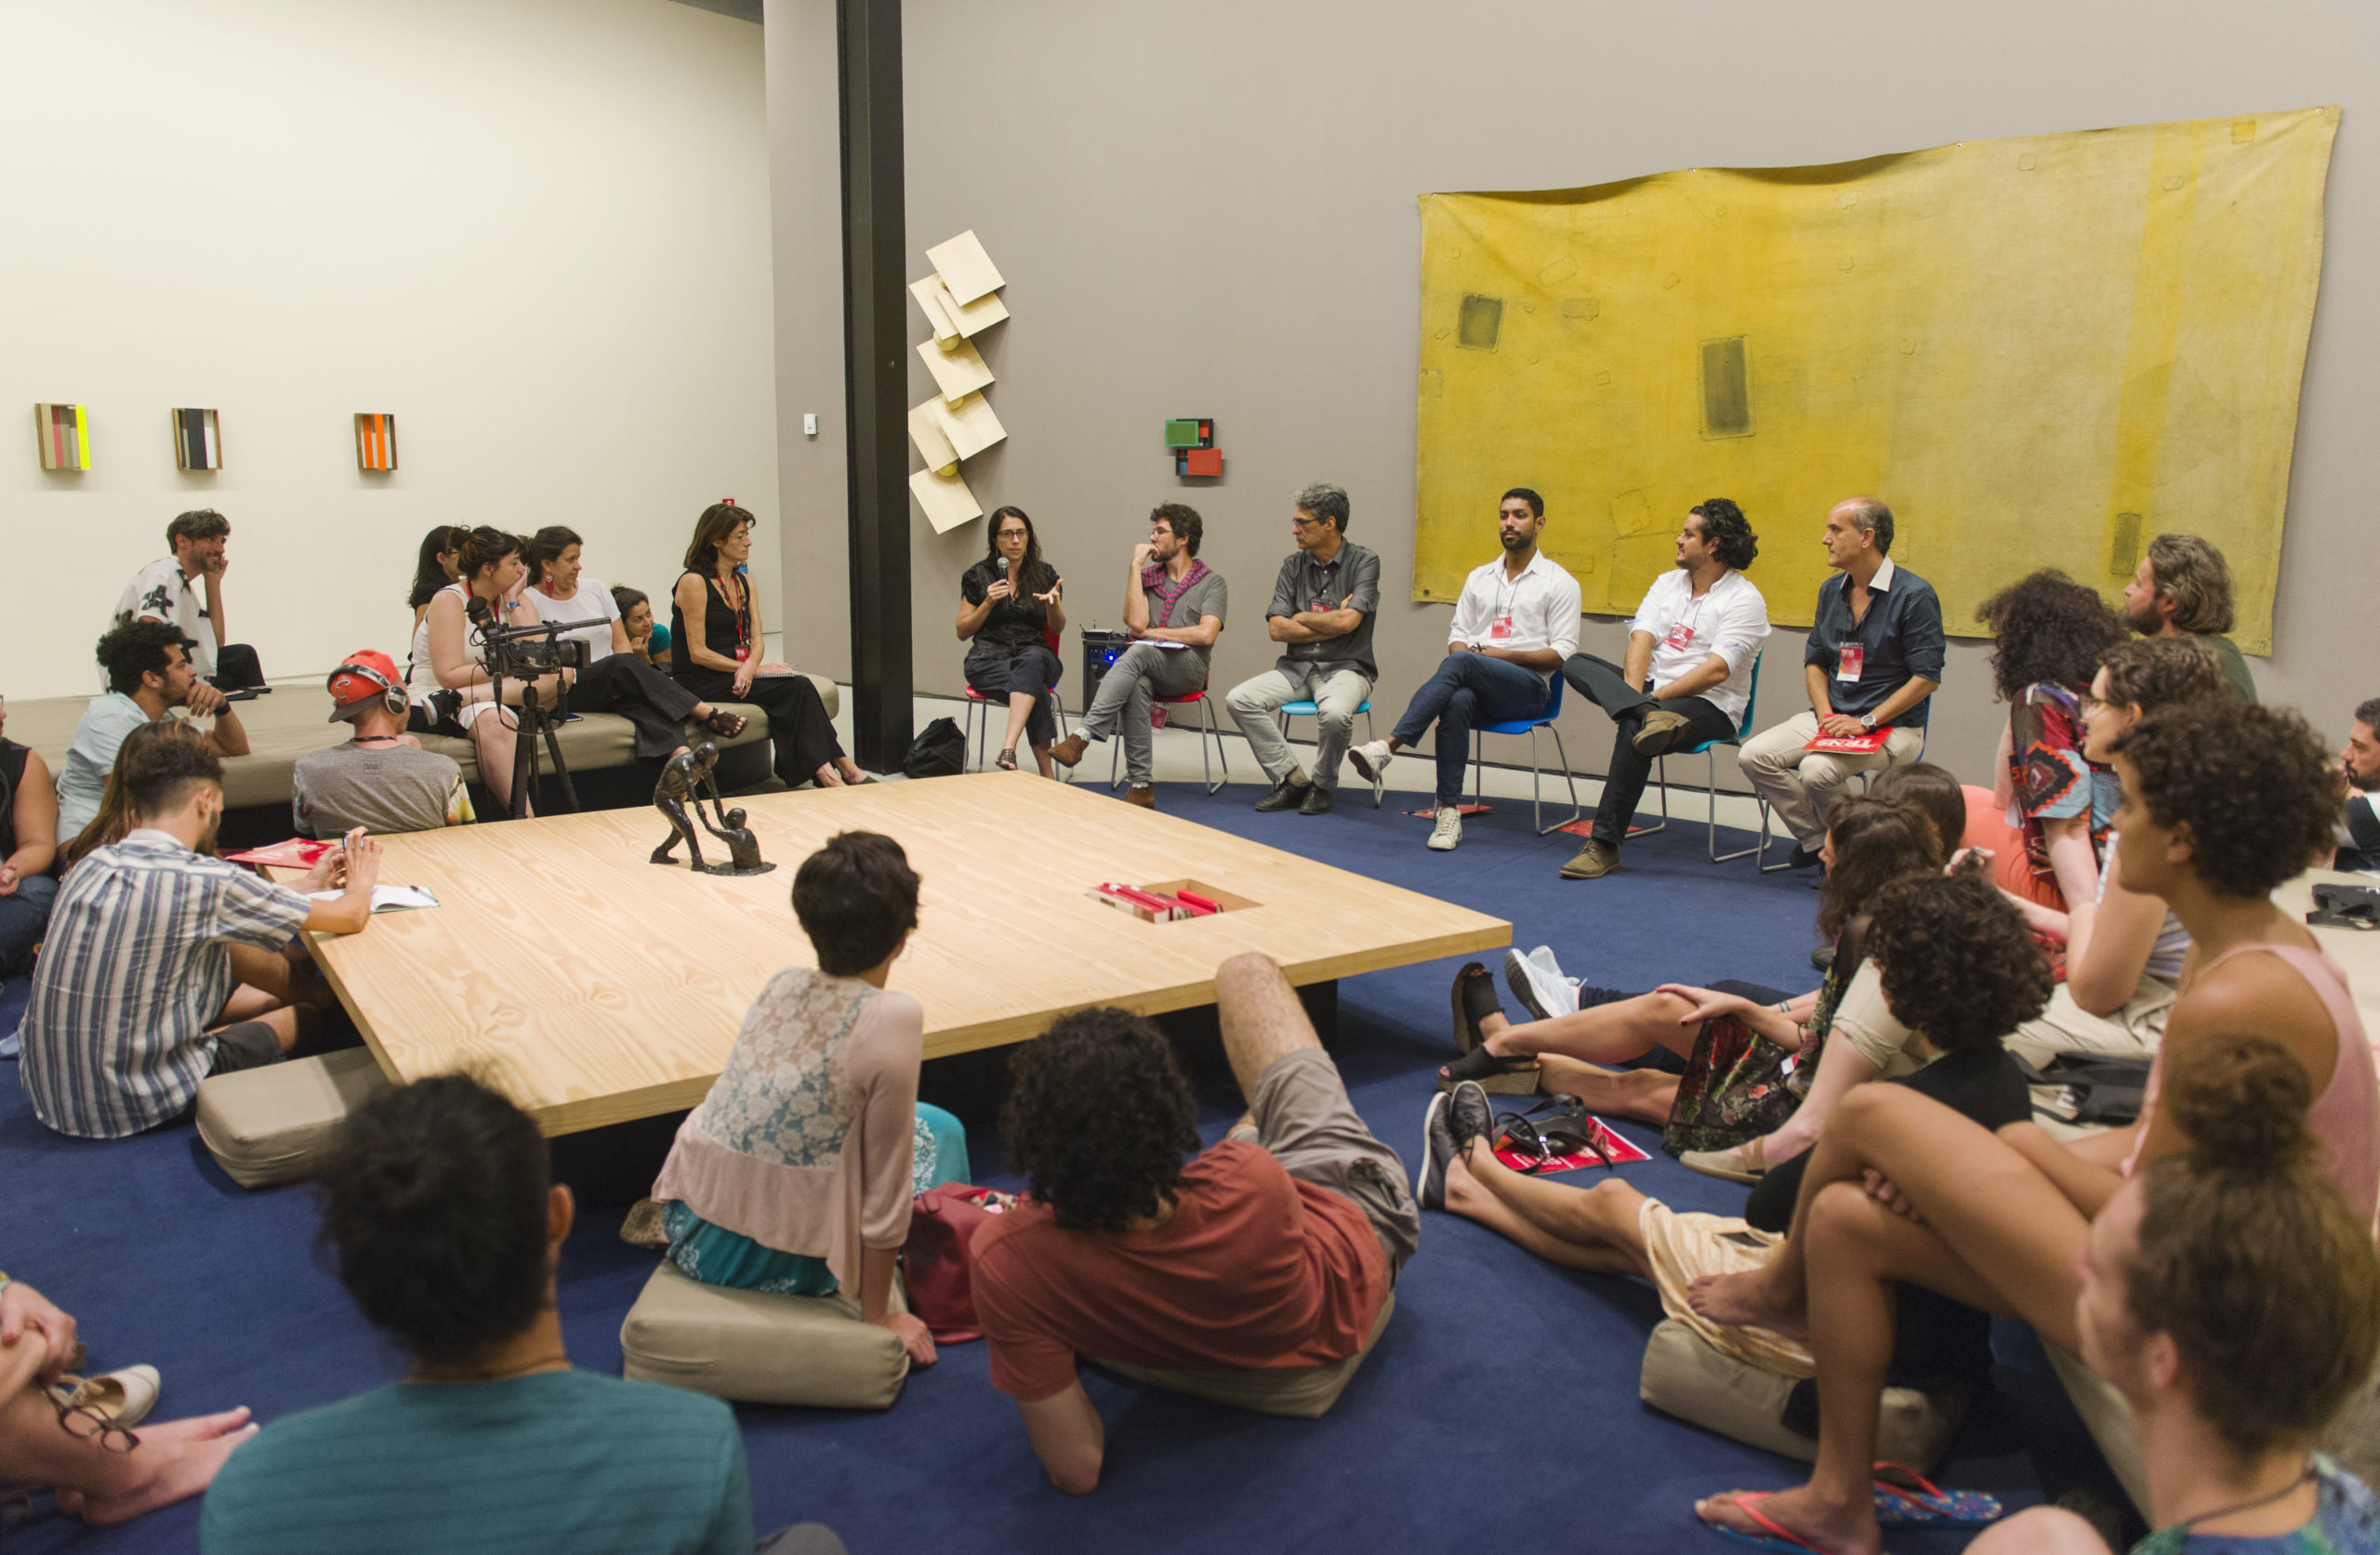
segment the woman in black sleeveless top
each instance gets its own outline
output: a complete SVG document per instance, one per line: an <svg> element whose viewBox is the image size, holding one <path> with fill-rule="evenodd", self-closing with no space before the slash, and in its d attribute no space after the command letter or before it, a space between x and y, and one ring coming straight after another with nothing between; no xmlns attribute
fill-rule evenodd
<svg viewBox="0 0 2380 1555"><path fill-rule="evenodd" d="M26 746L0 737L0 976L13 975L30 964L33 948L42 940L58 885L48 875L55 858L58 810L55 787L43 758ZM5 729L5 702L0 702L0 731Z"/></svg>
<svg viewBox="0 0 2380 1555"><path fill-rule="evenodd" d="M743 566L750 553L752 515L731 503L707 507L698 522L672 596L670 652L677 685L707 702L738 702L760 706L770 722L775 772L789 787L814 781L823 787L872 782L843 752L814 685L784 664L760 664L762 627L754 590Z"/></svg>
<svg viewBox="0 0 2380 1555"><path fill-rule="evenodd" d="M987 556L962 574L956 634L970 644L963 665L968 683L976 692L1008 708L1008 721L996 765L1004 770L1017 770L1016 748L1021 737L1026 741L1044 777L1056 777L1048 750L1056 734L1052 705L1063 666L1049 639L1065 627L1061 578L1043 559L1028 516L1013 506L998 508L990 517Z"/></svg>

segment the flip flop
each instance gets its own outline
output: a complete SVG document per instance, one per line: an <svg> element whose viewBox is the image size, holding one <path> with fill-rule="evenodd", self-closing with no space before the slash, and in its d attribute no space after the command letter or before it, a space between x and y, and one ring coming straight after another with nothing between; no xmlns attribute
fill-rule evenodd
<svg viewBox="0 0 2380 1555"><path fill-rule="evenodd" d="M1817 1550L1817 1547L1803 1539L1758 1510L1756 1503L1767 1499L1770 1493L1736 1493L1731 1503L1766 1532L1761 1535L1750 1534L1697 1518L1698 1522L1709 1531L1731 1541L1760 1549L1784 1552L1788 1555L1806 1555Z"/></svg>
<svg viewBox="0 0 2380 1555"><path fill-rule="evenodd" d="M1918 1524L1967 1527L1989 1525L2004 1516L2004 1507L1996 1497L1981 1492L1943 1490L1908 1466L1879 1461L1874 1466L1877 1476L1873 1482L1875 1514L1880 1524L1887 1526ZM1892 1476L1904 1476L1909 1483L1896 1483Z"/></svg>

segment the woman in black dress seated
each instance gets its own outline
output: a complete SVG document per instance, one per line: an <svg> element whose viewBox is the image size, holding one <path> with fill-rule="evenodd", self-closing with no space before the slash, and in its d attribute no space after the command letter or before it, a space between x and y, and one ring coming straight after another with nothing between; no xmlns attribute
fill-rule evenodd
<svg viewBox="0 0 2380 1555"><path fill-rule="evenodd" d="M1061 579L1043 559L1028 516L1015 507L1001 507L991 516L988 555L963 573L956 635L970 644L963 669L969 685L993 702L1006 702L1010 714L997 765L1014 771L1019 735L1026 735L1043 777L1056 776L1048 750L1055 736L1052 694L1062 674L1062 663L1048 639L1064 629Z"/></svg>
<svg viewBox="0 0 2380 1555"><path fill-rule="evenodd" d="M814 685L787 665L760 662L762 625L755 590L745 569L751 548L752 514L730 502L707 507L699 519L672 595L671 652L676 685L707 702L739 702L760 705L769 718L775 773L790 787L813 781L823 787L872 782L843 752Z"/></svg>

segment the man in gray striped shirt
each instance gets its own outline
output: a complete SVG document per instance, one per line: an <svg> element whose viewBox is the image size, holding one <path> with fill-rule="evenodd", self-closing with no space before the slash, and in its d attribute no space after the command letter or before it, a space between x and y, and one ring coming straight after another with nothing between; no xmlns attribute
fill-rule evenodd
<svg viewBox="0 0 2380 1555"><path fill-rule="evenodd" d="M209 855L223 810L221 759L210 747L165 725L128 736L116 771L136 826L120 843L96 850L68 873L58 897L22 1030L21 1082L36 1115L54 1131L85 1138L121 1138L184 1116L206 1074L277 1061L320 1037L325 993L284 952L301 929L352 933L365 927L378 865L378 845L363 837L327 854L294 890ZM343 895L324 903L307 894L344 884Z"/></svg>

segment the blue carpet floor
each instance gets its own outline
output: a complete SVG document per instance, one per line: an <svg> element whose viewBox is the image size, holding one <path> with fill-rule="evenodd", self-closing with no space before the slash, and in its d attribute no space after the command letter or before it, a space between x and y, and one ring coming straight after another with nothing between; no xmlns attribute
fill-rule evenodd
<svg viewBox="0 0 2380 1555"><path fill-rule="evenodd" d="M1554 1269L1467 1221L1429 1215L1388 1332L1331 1415L1310 1424L1248 1416L1085 1374L1110 1432L1100 1490L1079 1501L1050 1488L1008 1403L988 1386L982 1343L951 1347L881 1416L744 1406L758 1528L813 1518L838 1528L853 1551L959 1550L1698 1550L1727 1548L1691 1521L1692 1499L1722 1489L1780 1487L1800 1478L1795 1466L1648 1411L1635 1396L1643 1338L1660 1314L1649 1286ZM79 1319L96 1369L149 1361L166 1377L161 1417L250 1405L265 1422L392 1378L400 1364L311 1255L314 1206L306 1189L245 1193L221 1176L188 1127L104 1145L64 1140L44 1131L0 1065L1 1268L35 1283ZM1253 814L1258 789L1164 786L1168 812L1512 919L1516 944L1553 943L1570 975L1629 989L1729 978L1807 988L1815 897L1803 876L1705 863L1699 826L1631 843L1622 872L1596 882L1562 882L1554 873L1579 839L1530 835L1526 805L1501 801L1450 855L1425 850L1426 824L1355 790L1335 815ZM1356 1107L1412 1163L1435 1066L1448 1058L1449 960L1343 982L1337 1053ZM563 1263L561 1302L574 1360L616 1375L619 1324L654 1261L615 1239L628 1190L594 1185ZM15 1530L11 1550L193 1550L195 1502L101 1533L51 1515ZM1981 1409L1941 1478L2029 1502L2037 1483L2002 1409ZM1739 1212L1743 1191L1686 1171L1659 1153L1654 1130L1627 1129L1656 1156L1622 1175L1681 1208ZM1207 1139L1218 1138L1241 1103L1210 1067L1200 1077ZM978 1116L971 1139L979 1179L1006 1184L998 1141ZM1889 1549L1955 1550L1962 1535L1894 1533ZM0 991L0 1032L13 1027L27 991L21 978ZM937 1092L990 1079L981 1068L928 1074ZM654 1140L621 1137L620 1153L651 1152Z"/></svg>

